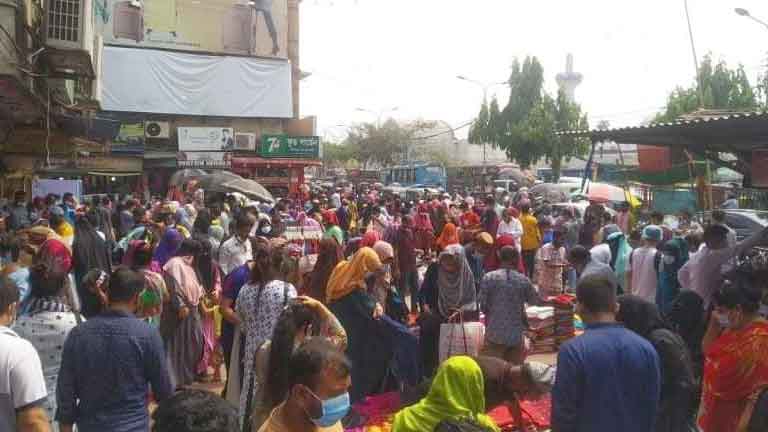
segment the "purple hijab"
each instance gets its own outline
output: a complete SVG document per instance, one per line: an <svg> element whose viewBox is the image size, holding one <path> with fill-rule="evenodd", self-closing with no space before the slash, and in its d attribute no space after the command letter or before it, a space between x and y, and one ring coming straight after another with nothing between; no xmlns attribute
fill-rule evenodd
<svg viewBox="0 0 768 432"><path fill-rule="evenodd" d="M153 268L155 263L159 268L163 268L169 259L175 256L183 240L182 234L174 228L168 228L165 232L154 253L153 258Z"/></svg>

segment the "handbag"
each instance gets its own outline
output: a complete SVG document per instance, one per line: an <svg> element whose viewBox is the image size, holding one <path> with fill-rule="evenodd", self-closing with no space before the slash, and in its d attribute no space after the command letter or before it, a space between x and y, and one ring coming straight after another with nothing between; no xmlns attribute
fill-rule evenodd
<svg viewBox="0 0 768 432"><path fill-rule="evenodd" d="M479 355L485 336L485 325L479 322L465 322L463 318L463 312L458 312L455 318L449 319L449 322L441 324L439 338L439 362L441 363L451 356L458 355L464 355L475 356Z"/></svg>

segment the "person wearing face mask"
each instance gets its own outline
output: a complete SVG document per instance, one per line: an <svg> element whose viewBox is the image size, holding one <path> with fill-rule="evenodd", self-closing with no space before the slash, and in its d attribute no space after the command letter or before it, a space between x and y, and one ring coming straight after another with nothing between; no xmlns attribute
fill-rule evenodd
<svg viewBox="0 0 768 432"><path fill-rule="evenodd" d="M241 214L236 221L236 231L234 235L223 243L221 245L219 249L219 264L224 274L227 275L237 268L246 263L252 256L252 246L249 240L250 233L254 223L247 215Z"/></svg>
<svg viewBox="0 0 768 432"><path fill-rule="evenodd" d="M0 431L17 431L50 432L49 419L44 408L47 394L41 362L35 347L12 330L18 313L19 303L19 290L12 281L4 277L0 277Z"/></svg>
<svg viewBox="0 0 768 432"><path fill-rule="evenodd" d="M155 401L161 402L172 395L173 387L160 334L148 324L136 318L135 313L144 284L143 276L125 267L121 267L112 272L107 293L109 308L99 315L73 328L64 344L56 392L57 407L56 419L62 432L72 432L74 424L80 432L112 431L116 432L149 430L148 402L147 395L151 386Z"/></svg>
<svg viewBox="0 0 768 432"><path fill-rule="evenodd" d="M343 432L341 420L350 410L351 364L344 354L334 345L323 338L313 338L301 344L291 357L289 364L290 370L294 371L288 378L286 399L274 409L264 424L259 428L257 432Z"/></svg>
<svg viewBox="0 0 768 432"><path fill-rule="evenodd" d="M687 244L683 238L677 237L665 243L662 247L662 257L658 265L658 280L656 298L656 304L662 314L665 315L669 312L674 301L679 294L681 288L678 279L678 272L683 265L688 261L688 248Z"/></svg>
<svg viewBox="0 0 768 432"><path fill-rule="evenodd" d="M699 425L703 432L728 431L741 431L750 420L755 400L768 386L768 322L758 314L759 305L762 293L753 275L735 272L712 297L714 308L702 345L705 357Z"/></svg>
<svg viewBox="0 0 768 432"><path fill-rule="evenodd" d="M306 340L316 337L326 338L341 351L346 350L347 337L344 329L336 317L319 301L306 297L299 297L290 302L278 319L271 339L264 342L256 354L254 368L252 393L249 398L247 413L251 416L244 419L244 423L250 425L251 431L256 432L267 419L271 411L283 402L288 394L288 383L291 375L290 360L294 351Z"/></svg>

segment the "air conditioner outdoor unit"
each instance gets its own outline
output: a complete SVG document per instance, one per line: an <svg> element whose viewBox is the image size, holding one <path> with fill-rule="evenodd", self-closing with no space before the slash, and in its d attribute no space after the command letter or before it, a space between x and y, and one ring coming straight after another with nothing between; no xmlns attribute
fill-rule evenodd
<svg viewBox="0 0 768 432"><path fill-rule="evenodd" d="M252 133L235 133L235 144L234 149L240 151L256 151L256 134Z"/></svg>
<svg viewBox="0 0 768 432"><path fill-rule="evenodd" d="M44 28L46 44L54 48L81 50L92 52L94 40L93 25L93 9L92 0L46 0Z"/></svg>
<svg viewBox="0 0 768 432"><path fill-rule="evenodd" d="M145 138L151 138L166 139L170 137L170 126L168 122L160 121L146 121L145 124Z"/></svg>

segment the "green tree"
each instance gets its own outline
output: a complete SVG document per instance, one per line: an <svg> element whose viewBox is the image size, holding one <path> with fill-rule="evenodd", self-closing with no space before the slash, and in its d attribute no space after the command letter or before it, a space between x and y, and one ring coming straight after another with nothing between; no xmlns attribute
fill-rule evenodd
<svg viewBox="0 0 768 432"><path fill-rule="evenodd" d="M753 110L761 108L757 97L761 95L762 87L753 88L742 65L740 65L735 69L730 69L725 61L721 61L714 66L711 56L706 55L700 65L698 78L701 82L701 102L697 81L688 87L678 87L671 92L668 98L665 110L656 116L654 122L671 122L683 115L693 112L701 108L706 109L737 110Z"/></svg>
<svg viewBox="0 0 768 432"><path fill-rule="evenodd" d="M434 122L417 121L406 124L400 124L392 118L380 125L369 123L355 124L350 130L344 145L352 149L355 159L362 162L364 166L370 163L377 163L384 166L391 165L406 159L406 155L411 151L414 144L414 138L417 133L434 126Z"/></svg>
<svg viewBox="0 0 768 432"><path fill-rule="evenodd" d="M535 57L529 57L521 64L516 59L513 63L509 80L510 98L506 107L500 111L496 99L492 100L489 108L484 102L477 121L470 134L470 142L485 143L502 149L506 152L507 158L520 164L523 168L527 168L543 159L551 164L555 178L559 178L563 160L568 160L572 157L585 154L589 146L589 140L558 136L555 132L560 130L585 129L589 127L586 115L582 114L580 105L569 102L564 92L558 92L557 97L553 98L544 91L543 68Z"/></svg>

